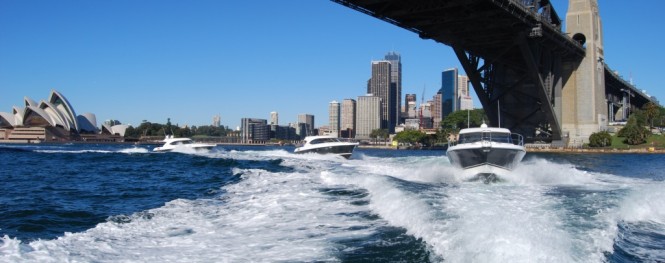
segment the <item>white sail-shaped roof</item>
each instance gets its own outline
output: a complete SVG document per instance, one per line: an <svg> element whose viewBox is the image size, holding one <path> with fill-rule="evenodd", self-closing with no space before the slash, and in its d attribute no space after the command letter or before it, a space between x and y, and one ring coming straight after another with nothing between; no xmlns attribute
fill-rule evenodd
<svg viewBox="0 0 665 263"><path fill-rule="evenodd" d="M15 118L13 114L6 112L0 112L0 128L13 128L15 125Z"/></svg>
<svg viewBox="0 0 665 263"><path fill-rule="evenodd" d="M81 132L91 132L96 133L100 130L96 127L96 117L94 114L90 113L84 113L84 114L77 116L77 119L79 127Z"/></svg>
<svg viewBox="0 0 665 263"><path fill-rule="evenodd" d="M36 107L38 106L37 102L33 100L26 96L24 98L24 105L25 107L32 106Z"/></svg>
<svg viewBox="0 0 665 263"><path fill-rule="evenodd" d="M23 124L26 126L43 126L41 127L51 126L55 127L57 122L54 122L50 115L43 110L38 107L34 106L27 106L24 113L23 120Z"/></svg>
<svg viewBox="0 0 665 263"><path fill-rule="evenodd" d="M23 126L23 120L24 112L24 108L21 108L14 106L12 110L12 113L14 116L15 123L13 124L16 126Z"/></svg>
<svg viewBox="0 0 665 263"><path fill-rule="evenodd" d="M65 117L62 112L57 109L56 106L50 103L45 101L41 101L38 107L48 114L56 125L58 125L68 130L71 128L71 122L68 121Z"/></svg>
<svg viewBox="0 0 665 263"><path fill-rule="evenodd" d="M55 90L52 90L48 100L51 104L55 105L57 109L61 111L69 123L73 124L71 128L77 131L80 131L78 125L77 120L77 116L73 108L66 98L61 94Z"/></svg>

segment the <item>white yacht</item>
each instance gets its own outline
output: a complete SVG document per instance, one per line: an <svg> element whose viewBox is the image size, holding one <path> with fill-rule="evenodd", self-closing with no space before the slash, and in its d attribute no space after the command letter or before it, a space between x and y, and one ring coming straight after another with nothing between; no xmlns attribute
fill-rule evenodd
<svg viewBox="0 0 665 263"><path fill-rule="evenodd" d="M306 153L333 154L339 155L346 158L350 158L355 148L358 144L357 142L348 142L340 141L337 137L331 136L307 136L304 141L303 145L296 148L294 152L297 153Z"/></svg>
<svg viewBox="0 0 665 263"><path fill-rule="evenodd" d="M216 146L215 144L195 143L192 139L188 138L174 138L173 135L167 135L162 142L164 142L163 146L154 148L153 151L158 152L162 152L171 151L177 149L183 149L204 150L209 150Z"/></svg>
<svg viewBox="0 0 665 263"><path fill-rule="evenodd" d="M464 169L466 175L472 176L475 175L482 176L486 180L495 180L496 176L500 176L510 172L519 164L526 153L522 136L518 134L512 133L507 129L503 128L489 127L484 123L478 128L467 128L460 131L458 140L453 142L449 142L446 154L453 166Z"/></svg>

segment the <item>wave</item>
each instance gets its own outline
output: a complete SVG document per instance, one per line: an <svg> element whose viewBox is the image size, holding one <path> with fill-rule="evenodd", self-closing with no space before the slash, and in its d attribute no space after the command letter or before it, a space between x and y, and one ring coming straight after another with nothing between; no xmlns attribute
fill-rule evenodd
<svg viewBox="0 0 665 263"><path fill-rule="evenodd" d="M237 165L231 168L239 182L222 187L218 198L190 200L179 199L168 202L162 207L133 214L115 216L91 229L80 233L68 233L56 240L41 240L24 243L6 236L0 240L0 261L180 261L184 258L194 261L341 261L346 253L353 253L374 238L380 239L386 228L395 228L414 238L408 242L424 246L433 254L430 261L466 262L601 262L618 247L641 259L650 259L644 253L658 253L653 250L641 251L621 244L622 240L633 241L632 230L654 228L649 233L662 234L665 220L662 186L649 181L581 170L572 165L535 158L526 161L510 175L493 184L475 183L459 177L460 171L452 167L445 156L417 156L377 157L361 153L348 160L336 156L311 154L299 155L283 150L251 150L215 149L202 155L208 158L241 161L262 161L282 160L276 165L285 169L242 168Z"/></svg>

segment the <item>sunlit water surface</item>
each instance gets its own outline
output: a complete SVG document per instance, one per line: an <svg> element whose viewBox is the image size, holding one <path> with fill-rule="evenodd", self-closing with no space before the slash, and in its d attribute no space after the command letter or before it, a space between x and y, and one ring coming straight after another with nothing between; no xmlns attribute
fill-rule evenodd
<svg viewBox="0 0 665 263"><path fill-rule="evenodd" d="M417 262L665 262L665 157L658 155L596 155L528 154L520 167L509 176L490 184L459 177L460 172L451 167L443 151L407 151L358 149L350 160L337 157L311 154L294 155L291 148L218 146L209 152L152 153L146 148L118 145L2 145L0 149L0 262L335 262L392 261Z"/></svg>

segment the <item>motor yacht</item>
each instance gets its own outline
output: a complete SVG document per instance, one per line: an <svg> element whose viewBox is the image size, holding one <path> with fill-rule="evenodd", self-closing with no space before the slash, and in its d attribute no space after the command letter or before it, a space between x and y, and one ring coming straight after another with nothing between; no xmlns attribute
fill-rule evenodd
<svg viewBox="0 0 665 263"><path fill-rule="evenodd" d="M342 141L336 137L332 136L307 136L304 141L303 145L296 148L294 152L299 154L306 153L333 154L339 155L346 158L350 158L354 150L358 144L357 142L348 142Z"/></svg>
<svg viewBox="0 0 665 263"><path fill-rule="evenodd" d="M486 180L495 180L497 176L501 176L510 172L519 164L526 153L522 135L511 133L509 129L502 128L490 127L483 123L480 128L468 128L460 130L458 141L449 141L448 147L446 155L453 166L463 169L467 176L477 175L482 177Z"/></svg>
<svg viewBox="0 0 665 263"><path fill-rule="evenodd" d="M154 148L153 151L158 152L165 152L174 150L179 149L191 149L199 151L202 150L209 150L216 146L215 144L196 143L192 139L188 138L176 138L172 135L167 135L162 142L164 142L163 146Z"/></svg>

